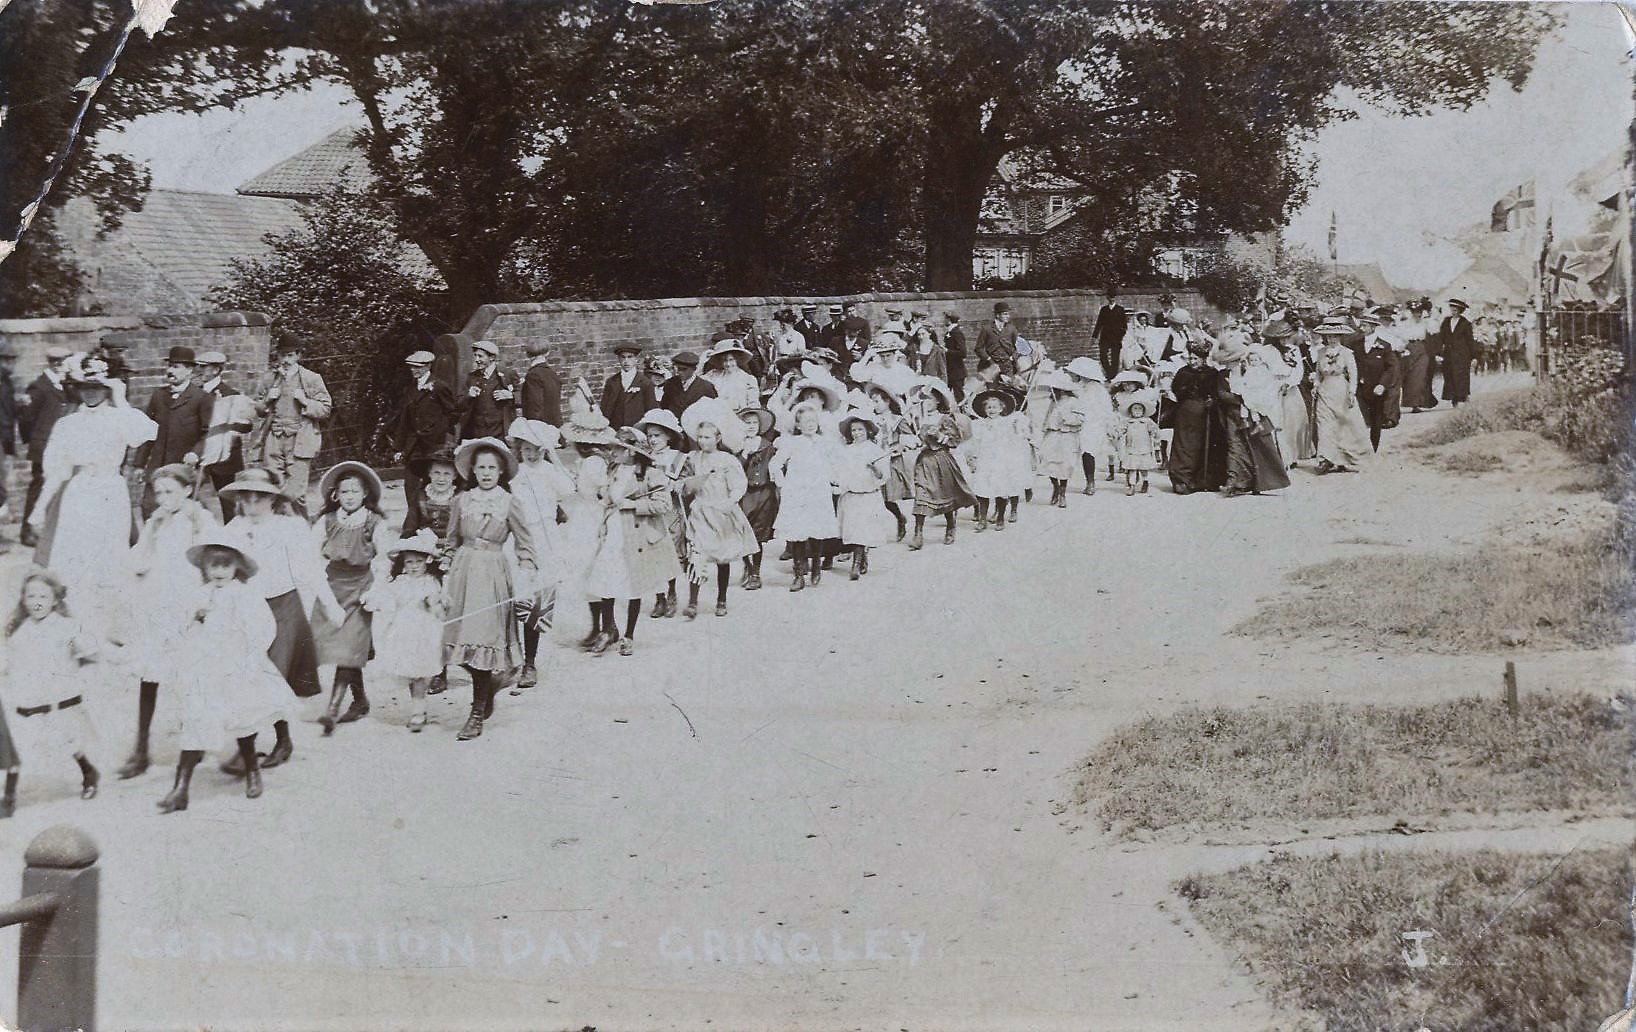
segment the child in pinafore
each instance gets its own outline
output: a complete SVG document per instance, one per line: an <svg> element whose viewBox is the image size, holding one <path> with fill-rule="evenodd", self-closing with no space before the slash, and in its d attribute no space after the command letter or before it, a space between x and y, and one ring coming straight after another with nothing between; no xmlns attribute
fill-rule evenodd
<svg viewBox="0 0 1636 1032"><path fill-rule="evenodd" d="M444 584L445 608L450 617L443 630L444 663L463 665L471 675L473 692L471 712L456 739L463 741L479 737L494 712L494 702L502 679L522 665L522 651L513 610L514 601L531 593L530 584L518 585L503 547L509 539L513 544L517 569L523 578L538 578L532 539L521 503L503 485L516 472L516 459L497 438L477 438L462 443L454 456L462 478L474 486L457 496L451 512L449 539L456 551Z"/></svg>
<svg viewBox="0 0 1636 1032"><path fill-rule="evenodd" d="M438 540L430 528L422 528L411 537L398 540L387 551L393 565L391 579L371 589L367 606L375 614L374 631L378 650L372 668L407 685L411 699L411 716L407 725L411 732L421 732L427 721L426 697L430 679L443 670L441 638L443 613L442 589L431 564L438 551Z"/></svg>
<svg viewBox="0 0 1636 1032"><path fill-rule="evenodd" d="M746 489L740 505L753 530L758 546L757 551L744 559L744 573L741 583L745 590L759 590L762 585L760 571L766 542L772 540L779 507L778 487L772 481L770 469L776 450L773 412L764 408L747 408L738 412L745 435L745 442L739 457L745 471Z"/></svg>
<svg viewBox="0 0 1636 1032"><path fill-rule="evenodd" d="M1052 481L1053 493L1050 504L1065 509L1069 481L1081 454L1080 431L1086 419L1073 380L1063 371L1055 370L1039 378L1039 384L1050 389L1051 399L1042 430L1040 445L1040 470Z"/></svg>
<svg viewBox="0 0 1636 1032"><path fill-rule="evenodd" d="M880 492L887 478L891 458L876 441L878 430L874 419L865 409L855 408L840 420L839 430L845 442L840 451L837 480L840 491L837 507L841 541L854 554L849 579L855 581L868 572L868 549L886 544L893 538L894 529L890 511L886 507Z"/></svg>
<svg viewBox="0 0 1636 1032"><path fill-rule="evenodd" d="M1027 490L1032 480L1030 430L1026 415L1016 411L1016 403L1009 391L985 387L973 396L972 408L979 418L973 422L971 440L961 448L971 472L970 482L977 497L976 532L986 530L990 499L993 503L994 525L997 532L1006 529L1006 504Z"/></svg>
<svg viewBox="0 0 1636 1032"><path fill-rule="evenodd" d="M319 613L311 622L320 665L335 667L329 702L320 720L326 736L332 734L337 724L357 721L370 712L362 670L372 654L371 618L364 601L372 585L384 579L388 562L387 553L395 536L380 508L382 485L377 473L361 462L344 461L327 469L320 482L321 507L312 531L325 561L327 580L344 613L338 620ZM340 707L350 688L352 701L344 714Z"/></svg>
<svg viewBox="0 0 1636 1032"><path fill-rule="evenodd" d="M32 763L73 758L82 778L81 798L90 799L96 796L101 775L88 758L95 737L83 703L84 666L97 660L101 646L69 611L66 588L51 571L36 568L24 577L18 603L8 625L9 679L4 699L10 726L21 747L13 751L10 740L2 741L6 770L4 794L0 799L0 817L10 817L14 811L20 754Z"/></svg>
<svg viewBox="0 0 1636 1032"><path fill-rule="evenodd" d="M545 421L517 418L508 429L508 437L520 464L510 486L513 497L521 504L534 546L537 590L530 598L517 600L516 609L522 632L524 665L510 694L517 695L538 684L536 661L542 631L552 628L558 592L567 575L564 536L559 530L556 517L574 490L573 477L549 457L562 445L560 431ZM519 582L525 579L520 569L513 569L514 578Z"/></svg>
<svg viewBox="0 0 1636 1032"><path fill-rule="evenodd" d="M887 478L882 490L883 500L897 523L896 541L902 541L907 533L907 518L902 508L902 501L913 501L912 453L919 449L920 443L911 422L903 417L901 399L885 386L874 383L865 383L863 390L873 410L879 430L877 440L890 459L886 472Z"/></svg>
<svg viewBox="0 0 1636 1032"><path fill-rule="evenodd" d="M1159 428L1148 412L1149 402L1138 395L1127 401L1120 449L1121 463L1126 472L1126 495L1133 495L1139 490L1145 494L1148 490L1148 471L1160 468L1159 453Z"/></svg>
<svg viewBox="0 0 1636 1032"><path fill-rule="evenodd" d="M188 624L178 647L175 684L181 707L180 755L171 792L158 804L162 813L187 810L192 772L208 750L233 740L248 799L262 795L262 779L254 744L259 728L284 721L289 699L283 677L267 653L278 631L275 617L258 590L248 583L258 570L245 539L230 526L210 533L188 550L188 559L199 571L200 583L187 598Z"/></svg>
<svg viewBox="0 0 1636 1032"><path fill-rule="evenodd" d="M633 639L643 597L659 591L682 573L667 523L672 506L670 478L652 468L653 457L644 435L632 426L617 430L612 453L614 465L603 493L604 513L602 535L587 576L587 592L597 599L600 632L588 650L598 656L616 643L621 656L633 655ZM627 600L625 634L620 637L613 604L618 599Z"/></svg>
<svg viewBox="0 0 1636 1032"><path fill-rule="evenodd" d="M915 527L909 549L918 550L924 546L923 529L927 515L943 515L945 519L945 545L955 541L957 511L975 505L976 499L953 452L966 437L953 413L953 395L942 382L927 378L916 383L909 391L910 404L917 414L917 431L922 447L915 459L913 470Z"/></svg>
<svg viewBox="0 0 1636 1032"><path fill-rule="evenodd" d="M789 543L795 565L795 574L790 591L800 591L806 587L809 568L814 587L821 581L823 542L839 538L839 525L834 504L837 443L822 434L822 409L811 402L797 405L792 414L794 425L793 432L779 438L770 473L780 490L780 501L775 530L777 536Z"/></svg>
<svg viewBox="0 0 1636 1032"><path fill-rule="evenodd" d="M690 502L687 515L689 601L682 615L689 620L695 618L700 590L707 567L715 567L716 616L726 616L726 595L731 564L756 554L761 546L740 504L748 484L742 464L730 452L745 447L743 429L737 414L716 398L704 398L690 405L682 414L681 425L698 447L688 455L680 485Z"/></svg>
<svg viewBox="0 0 1636 1032"><path fill-rule="evenodd" d="M671 488L671 508L668 514L668 526L678 560L684 564L688 549L686 512L679 484L687 454L680 450L683 440L683 429L676 415L664 409L651 409L638 422L635 427L644 434L653 457L653 471L668 478ZM678 612L676 583L672 579L657 596L649 618L674 617Z"/></svg>

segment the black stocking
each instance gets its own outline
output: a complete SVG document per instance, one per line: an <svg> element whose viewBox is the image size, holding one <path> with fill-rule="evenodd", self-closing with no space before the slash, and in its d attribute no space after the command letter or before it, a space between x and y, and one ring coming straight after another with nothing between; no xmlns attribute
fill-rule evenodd
<svg viewBox="0 0 1636 1032"><path fill-rule="evenodd" d="M634 632L641 609L641 599L632 599L627 603L626 626L625 638L629 639L634 638Z"/></svg>
<svg viewBox="0 0 1636 1032"><path fill-rule="evenodd" d="M717 606L725 605L730 569L730 565L725 563L717 563L716 571Z"/></svg>
<svg viewBox="0 0 1636 1032"><path fill-rule="evenodd" d="M523 637L525 653L525 662L532 667L536 658L541 635L537 621L530 620L523 628Z"/></svg>
<svg viewBox="0 0 1636 1032"><path fill-rule="evenodd" d="M986 521L988 515L989 505L988 499L982 498L976 499L976 516L979 523Z"/></svg>
<svg viewBox="0 0 1636 1032"><path fill-rule="evenodd" d="M1006 518L1008 500L1002 497L994 499L994 518L996 523L1003 523Z"/></svg>
<svg viewBox="0 0 1636 1032"><path fill-rule="evenodd" d="M1082 469L1088 483L1094 483L1095 477L1095 458L1092 454L1086 453L1082 453L1081 458Z"/></svg>
<svg viewBox="0 0 1636 1032"><path fill-rule="evenodd" d="M139 717L136 751L146 754L148 747L150 730L156 707L158 684L152 681L142 681L139 686Z"/></svg>

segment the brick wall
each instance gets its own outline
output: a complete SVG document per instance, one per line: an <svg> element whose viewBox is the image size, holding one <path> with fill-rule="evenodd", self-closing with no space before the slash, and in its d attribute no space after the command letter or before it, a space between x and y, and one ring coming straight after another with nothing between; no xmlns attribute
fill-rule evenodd
<svg viewBox="0 0 1636 1032"><path fill-rule="evenodd" d="M617 368L611 347L629 341L666 354L682 350L704 351L712 334L743 315L753 315L758 330L772 331L774 310L817 303L822 324L828 304L856 300L860 314L876 326L884 321L886 306L929 312L940 333L944 311L959 314L970 344L997 301L1006 300L1012 307L1013 322L1022 336L1043 342L1053 360L1061 364L1076 356L1092 354L1092 327L1104 299L1099 290L997 291L926 293L876 293L829 297L764 297L555 302L482 305L459 334L447 335L439 341L440 362L468 367L471 343L484 338L499 344L501 366L519 371L527 366L524 346L533 339L551 343L552 362L568 391L581 376L599 393L602 381ZM1222 317L1194 291L1175 290L1176 301L1201 320L1217 322ZM1120 302L1132 311L1157 309L1159 292L1120 292Z"/></svg>
<svg viewBox="0 0 1636 1032"><path fill-rule="evenodd" d="M132 405L143 406L149 394L162 383L166 357L171 346L187 346L196 352L218 350L229 358L224 378L237 388L248 389L268 367L270 318L256 312L218 312L202 314L120 316L36 319L0 319L0 339L13 345L19 355L13 373L13 387L21 393L45 366L45 350L56 345L83 353L103 342L125 345L125 359L131 370L129 393ZM28 463L14 462L9 490L16 503L11 507L13 520L20 516L22 492L27 483Z"/></svg>

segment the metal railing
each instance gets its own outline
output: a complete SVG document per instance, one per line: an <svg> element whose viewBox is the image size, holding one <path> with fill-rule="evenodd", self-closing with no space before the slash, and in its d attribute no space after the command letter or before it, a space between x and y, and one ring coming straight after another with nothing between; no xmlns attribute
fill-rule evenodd
<svg viewBox="0 0 1636 1032"><path fill-rule="evenodd" d="M0 927L20 925L17 1026L22 1032L95 1031L97 930L99 894L98 849L88 835L73 827L58 824L43 831L26 847L21 899L0 907Z"/></svg>

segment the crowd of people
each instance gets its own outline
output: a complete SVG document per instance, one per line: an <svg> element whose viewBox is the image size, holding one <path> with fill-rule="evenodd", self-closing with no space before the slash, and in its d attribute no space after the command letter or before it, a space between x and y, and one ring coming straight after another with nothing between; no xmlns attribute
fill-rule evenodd
<svg viewBox="0 0 1636 1032"><path fill-rule="evenodd" d="M222 383L225 355L171 349L164 383L140 410L127 403L118 354L51 351L16 420L35 466L24 518L36 553L8 627L10 665L0 718L1 817L12 814L21 764L76 764L84 798L94 798L102 776L84 695L123 677L137 684L134 743L117 776L135 779L150 769L152 725L161 706L180 722L179 753L161 811L186 810L194 767L218 748L251 799L263 793L262 773L293 756L292 725L309 699L324 737L365 716L382 688L409 698L409 731L427 728L427 697L447 691L452 667L466 671L472 695L459 740L480 738L503 689L519 696L538 684L541 642L571 609L583 606L589 629L577 647L592 655L633 655L640 619L727 617L731 588L762 590L767 548L790 565L789 592L816 589L840 564L851 581L869 575L871 551L896 544L922 551L928 518L954 543L962 510L974 532L1004 532L1048 482L1048 505L1065 509L1076 477L1086 495L1122 476L1125 495L1146 494L1161 470L1177 495L1216 490L1226 497L1287 488L1289 468L1314 458L1317 474L1361 470L1402 411L1435 407L1431 380L1440 367L1444 399L1458 405L1469 396L1473 330L1458 299L1434 322L1426 305L1305 308L1275 297L1271 310L1206 326L1166 297L1156 311L1127 311L1110 290L1085 355L1059 364L1018 331L1002 301L969 342L957 316L888 308L877 326L846 307L778 311L773 334L744 319L728 325L702 348L655 356L634 340L612 346L618 367L598 389L582 380L565 390L545 342L531 340L522 372L501 370L497 344L478 340L459 389L432 375L433 355L419 350L405 359L411 387L390 430L404 477L404 520L388 518L381 474L350 458L310 477L333 402L321 376L301 363L302 341L280 330L273 374L249 395Z"/></svg>

